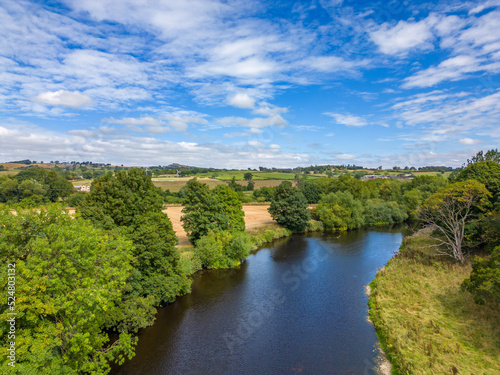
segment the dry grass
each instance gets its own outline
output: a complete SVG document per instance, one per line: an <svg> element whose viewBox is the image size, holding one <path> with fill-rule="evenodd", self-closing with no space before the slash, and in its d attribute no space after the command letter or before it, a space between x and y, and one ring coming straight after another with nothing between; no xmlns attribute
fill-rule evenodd
<svg viewBox="0 0 500 375"><path fill-rule="evenodd" d="M482 306L475 304L471 295L461 290L460 286L464 279L469 277L471 269L470 263L462 266L451 260L436 257L430 245L430 240L424 235L416 235L410 239L406 239L399 254L392 259L384 269L380 271L371 286L372 290L370 298L370 317L377 328L377 333L384 349L395 366L397 373L406 374L500 374L500 312L491 306Z"/></svg>

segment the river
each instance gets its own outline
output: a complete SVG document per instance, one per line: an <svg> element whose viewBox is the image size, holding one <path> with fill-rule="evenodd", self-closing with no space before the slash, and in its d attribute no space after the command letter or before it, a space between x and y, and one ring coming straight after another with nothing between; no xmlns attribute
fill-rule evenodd
<svg viewBox="0 0 500 375"><path fill-rule="evenodd" d="M377 340L373 327L366 321L368 310L364 286L373 280L378 268L382 268L398 249L402 241L402 227L393 229L359 230L330 235L294 236L277 241L253 254L238 268L229 270L206 271L198 274L192 285L192 293L179 298L167 307L159 309L155 324L141 331L135 357L112 371L114 375L123 374L145 375L204 374L373 374L378 359Z"/></svg>

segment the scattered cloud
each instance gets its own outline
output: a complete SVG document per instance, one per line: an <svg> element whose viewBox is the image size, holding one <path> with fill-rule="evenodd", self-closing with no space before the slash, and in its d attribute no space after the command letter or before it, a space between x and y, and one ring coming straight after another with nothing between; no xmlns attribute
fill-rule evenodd
<svg viewBox="0 0 500 375"><path fill-rule="evenodd" d="M246 93L238 93L230 98L229 97L228 103L232 106L239 108L249 109L253 108L255 104L255 100Z"/></svg>
<svg viewBox="0 0 500 375"><path fill-rule="evenodd" d="M401 20L395 25L391 25L387 23L382 24L379 29L371 32L370 36L373 41L378 47L382 53L390 55L406 54L411 51L420 50L428 50L433 49L433 45L431 42L434 38L433 34L430 29L430 25L426 21L414 22L408 22Z"/></svg>
<svg viewBox="0 0 500 375"><path fill-rule="evenodd" d="M349 114L345 115L345 114L334 113L330 112L326 112L323 114L334 118L337 124L340 124L352 127L360 127L368 125L368 123L364 118L357 116Z"/></svg>
<svg viewBox="0 0 500 375"><path fill-rule="evenodd" d="M59 90L54 92L45 92L38 95L31 100L35 101L35 102L47 105L56 106L60 106L78 109L92 104L92 99L88 96L81 93L77 91L72 92L63 90Z"/></svg>
<svg viewBox="0 0 500 375"><path fill-rule="evenodd" d="M341 153L336 155L336 158L343 160L350 160L357 159L357 156L352 154Z"/></svg>
<svg viewBox="0 0 500 375"><path fill-rule="evenodd" d="M463 138L459 140L459 143L463 145L473 145L480 144L481 142L480 140L468 138Z"/></svg>

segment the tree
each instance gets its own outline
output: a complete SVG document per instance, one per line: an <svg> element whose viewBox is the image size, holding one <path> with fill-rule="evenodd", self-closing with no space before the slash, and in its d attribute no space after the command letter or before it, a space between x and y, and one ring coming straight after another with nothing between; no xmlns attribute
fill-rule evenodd
<svg viewBox="0 0 500 375"><path fill-rule="evenodd" d="M254 191L255 183L256 182L250 181L249 181L246 188L246 191Z"/></svg>
<svg viewBox="0 0 500 375"><path fill-rule="evenodd" d="M302 191L306 199L309 204L315 204L319 202L320 198L320 191L317 186L314 182L308 182L303 186Z"/></svg>
<svg viewBox="0 0 500 375"><path fill-rule="evenodd" d="M126 226L131 225L135 217L147 212L161 212L163 205L163 198L151 181L151 177L146 175L142 169L137 168L133 168L127 171L117 171L115 175L106 174L96 179L92 182L90 193L86 196L83 204L80 209L82 216L91 220L95 223L106 229L110 229L115 226Z"/></svg>
<svg viewBox="0 0 500 375"><path fill-rule="evenodd" d="M237 184L236 179L234 175L231 180L228 184L229 187L233 190L237 192L243 191L244 189L244 187L238 183Z"/></svg>
<svg viewBox="0 0 500 375"><path fill-rule="evenodd" d="M131 273L132 243L124 238L93 227L90 222L53 209L36 213L19 212L15 215L5 212L0 214L1 229L0 234L0 256L6 263L15 264L16 298L15 302L16 320L16 330L15 335L17 359L15 370L17 374L70 374L93 373L106 374L110 370L108 361L124 362L125 357L131 358L136 341L126 332L121 333L118 339L111 346L105 328L119 306L126 280ZM3 290L7 290L7 266L0 270L0 278ZM0 306L0 317L3 322L10 318L6 303ZM0 334L1 342L7 342L7 331L3 324ZM6 356L1 356L0 367L7 369Z"/></svg>
<svg viewBox="0 0 500 375"><path fill-rule="evenodd" d="M276 188L274 196L269 209L268 209L273 219L277 221L278 224L282 225L286 228L299 233L304 231L310 215L306 198L304 196L297 188L293 187L289 181L285 181Z"/></svg>
<svg viewBox="0 0 500 375"><path fill-rule="evenodd" d="M467 167L460 171L454 176L453 181L464 181L472 179L476 180L484 184L488 190L492 195L491 203L493 204L496 209L500 209L500 163L490 160L478 161L467 165Z"/></svg>
<svg viewBox="0 0 500 375"><path fill-rule="evenodd" d="M248 181L252 180L253 176L253 174L249 172L248 172L244 174L244 180Z"/></svg>
<svg viewBox="0 0 500 375"><path fill-rule="evenodd" d="M472 265L472 271L469 278L465 280L462 284L464 288L472 293L476 302L480 304L490 301L500 306L500 246L494 249L490 258L476 257Z"/></svg>
<svg viewBox="0 0 500 375"><path fill-rule="evenodd" d="M217 197L220 203L222 204L224 212L228 215L228 228L233 229L239 231L244 231L245 229L244 212L242 208L242 203L237 193L226 185L217 185L212 191Z"/></svg>
<svg viewBox="0 0 500 375"><path fill-rule="evenodd" d="M181 218L182 224L187 234L190 241L194 244L198 239L212 231L220 231L229 229L229 218L224 210L224 206L219 200L216 194L211 192L207 184L201 183L195 179L191 179L184 187L184 207L182 211L183 215Z"/></svg>
<svg viewBox="0 0 500 375"><path fill-rule="evenodd" d="M189 281L179 265L179 254L175 246L177 239L171 223L167 216L162 211L164 198L158 191L151 181L151 177L146 175L143 170L136 168L126 171L118 171L115 176L107 174L95 180L91 187L91 192L85 197L82 205L78 207L82 217L91 219L94 225L103 228L120 232L134 242L134 271L128 280L128 288L124 300L130 308L130 298L147 298L133 307L132 311L139 307L146 307L149 302L156 306L163 302L170 302L174 300L176 295L181 295L189 292ZM150 308L139 313L144 316L143 323L150 322ZM137 328L138 324L134 323L130 326Z"/></svg>
<svg viewBox="0 0 500 375"><path fill-rule="evenodd" d="M136 217L133 222L134 223L125 229L126 237L132 240L135 246L133 253L134 257L133 266L140 272L139 281L141 285L141 296L150 295L154 297L154 306L163 302L173 302L176 296L185 294L189 292L190 282L179 269L180 255L175 246L178 241L169 219L163 212L147 212Z"/></svg>
<svg viewBox="0 0 500 375"><path fill-rule="evenodd" d="M457 182L439 190L424 202L419 211L419 215L424 222L440 234L440 236L434 238L448 248L444 253L450 255L455 259L462 263L465 261L466 255L463 249L466 224L472 219L482 210L488 202L488 199L491 195L483 184L474 180L470 180L462 182Z"/></svg>
<svg viewBox="0 0 500 375"><path fill-rule="evenodd" d="M361 227L364 223L363 216L363 206L360 201L355 199L350 192L346 191L345 192L339 191L335 193L331 193L323 197L318 204L314 212L316 217L323 222L324 228L329 231L348 229L353 229Z"/></svg>
<svg viewBox="0 0 500 375"><path fill-rule="evenodd" d="M467 163L469 164L478 163L476 162L492 161L498 163L500 163L500 152L498 152L498 149L490 149L492 150L488 150L485 154L483 151L479 151L476 155L467 160Z"/></svg>

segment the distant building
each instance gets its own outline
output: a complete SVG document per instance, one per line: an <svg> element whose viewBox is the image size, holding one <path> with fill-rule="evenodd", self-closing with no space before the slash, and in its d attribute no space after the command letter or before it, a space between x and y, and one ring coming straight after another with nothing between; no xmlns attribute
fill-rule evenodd
<svg viewBox="0 0 500 375"><path fill-rule="evenodd" d="M390 176L382 175L365 175L360 178L366 180L371 179L386 179Z"/></svg>
<svg viewBox="0 0 500 375"><path fill-rule="evenodd" d="M90 186L88 185L75 185L74 188L78 191L86 192L90 192Z"/></svg>

